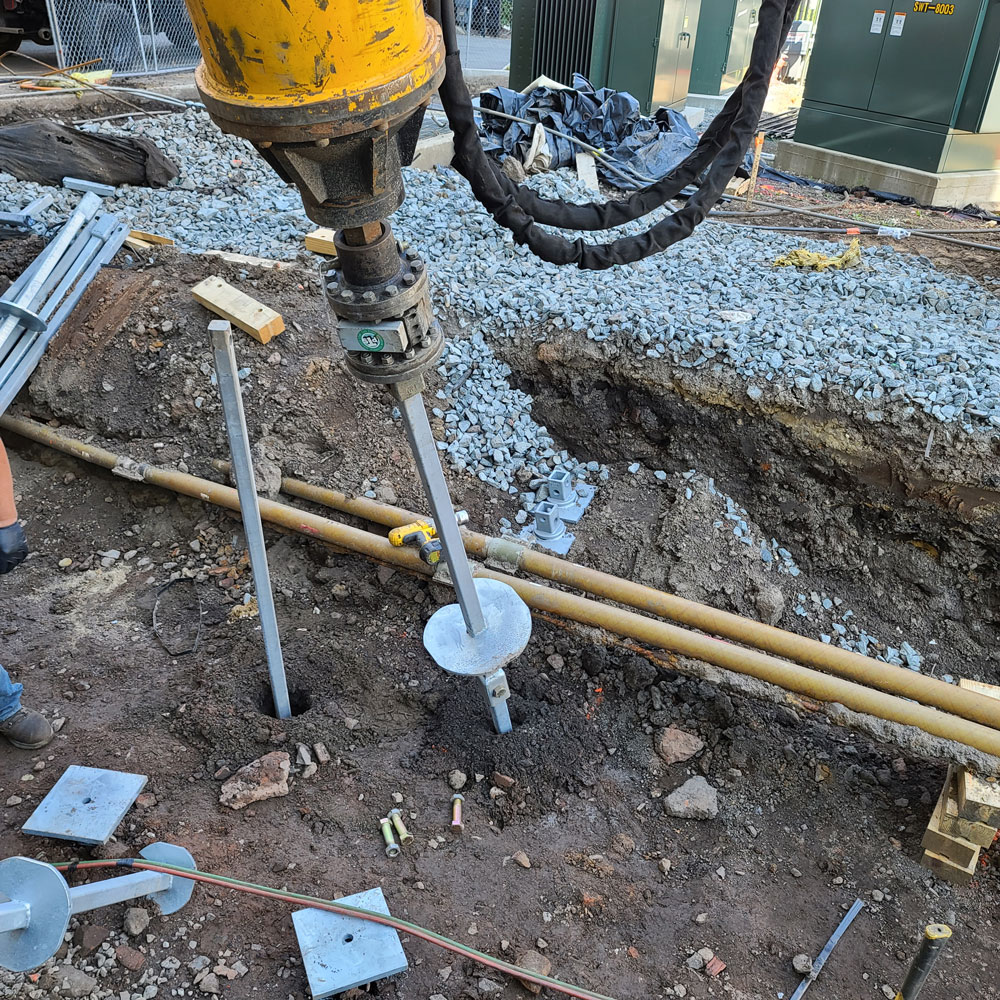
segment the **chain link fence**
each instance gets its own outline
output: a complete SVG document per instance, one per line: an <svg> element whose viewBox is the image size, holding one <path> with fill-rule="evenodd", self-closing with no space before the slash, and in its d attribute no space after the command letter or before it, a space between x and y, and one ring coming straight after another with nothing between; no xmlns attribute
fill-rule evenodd
<svg viewBox="0 0 1000 1000"><path fill-rule="evenodd" d="M507 68L510 61L511 27L513 10L513 0L454 0L463 68L469 70L501 71Z"/></svg>
<svg viewBox="0 0 1000 1000"><path fill-rule="evenodd" d="M192 68L197 65L200 55L193 29L183 0L51 0L47 0L58 64L61 69L96 58L102 59L100 68L111 68L116 75L145 75Z"/></svg>

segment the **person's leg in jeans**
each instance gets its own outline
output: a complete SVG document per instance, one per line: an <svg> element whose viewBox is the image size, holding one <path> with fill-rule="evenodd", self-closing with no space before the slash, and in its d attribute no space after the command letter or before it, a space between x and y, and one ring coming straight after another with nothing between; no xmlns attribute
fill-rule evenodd
<svg viewBox="0 0 1000 1000"><path fill-rule="evenodd" d="M13 683L5 669L0 665L0 736L19 749L34 750L46 745L53 739L53 731L50 724L41 714L22 707L20 703L21 685ZM18 567L29 555L27 540L16 510L11 469L1 440L0 443L0 576L4 576Z"/></svg>
<svg viewBox="0 0 1000 1000"><path fill-rule="evenodd" d="M18 713L21 709L20 698L23 689L21 684L13 682L5 669L0 664L0 724Z"/></svg>

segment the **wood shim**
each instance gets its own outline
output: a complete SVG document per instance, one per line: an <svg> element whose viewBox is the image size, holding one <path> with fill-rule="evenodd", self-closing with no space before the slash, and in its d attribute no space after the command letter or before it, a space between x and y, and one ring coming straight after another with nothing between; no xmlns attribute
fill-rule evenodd
<svg viewBox="0 0 1000 1000"><path fill-rule="evenodd" d="M210 276L194 287L191 292L196 301L215 314L227 320L263 344L267 344L271 339L285 329L281 315L245 293L233 287L217 276Z"/></svg>
<svg viewBox="0 0 1000 1000"><path fill-rule="evenodd" d="M337 253L334 241L335 230L327 228L320 228L305 236L305 245L306 249L319 254L336 257Z"/></svg>
<svg viewBox="0 0 1000 1000"><path fill-rule="evenodd" d="M141 230L131 229L129 236L134 239L140 240L146 243L153 244L173 246L175 242L172 238L153 233L146 232Z"/></svg>

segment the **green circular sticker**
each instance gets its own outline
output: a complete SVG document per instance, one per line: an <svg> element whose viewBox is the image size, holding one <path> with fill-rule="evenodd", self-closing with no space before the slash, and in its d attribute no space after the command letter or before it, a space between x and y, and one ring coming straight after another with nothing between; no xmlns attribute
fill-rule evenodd
<svg viewBox="0 0 1000 1000"><path fill-rule="evenodd" d="M380 351L384 348L385 344L383 337L376 331L367 327L359 332L357 338L359 344L364 350L372 352Z"/></svg>

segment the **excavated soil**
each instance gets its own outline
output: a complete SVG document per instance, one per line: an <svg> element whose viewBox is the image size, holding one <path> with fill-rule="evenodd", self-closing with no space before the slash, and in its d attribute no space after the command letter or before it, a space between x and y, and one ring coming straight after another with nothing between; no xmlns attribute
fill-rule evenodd
<svg viewBox="0 0 1000 1000"><path fill-rule="evenodd" d="M128 857L155 838L188 846L202 868L332 898L381 885L392 912L507 958L543 945L555 975L613 996L723 996L756 1000L790 995L799 979L790 962L798 951L816 955L856 895L867 905L812 989L821 997L878 997L899 987L925 922L949 920L956 937L922 996L964 1000L989 994L1000 970L994 919L1000 877L989 855L971 888L953 889L918 865L921 837L948 761L836 726L805 698L760 699L699 677L698 665L537 616L529 649L509 668L514 734L494 736L478 690L435 669L418 641L423 622L449 595L438 586L269 528L270 555L287 669L299 714L286 723L270 717L258 621L238 614L249 579L238 522L228 513L120 478L8 436L33 558L0 584L2 660L26 686L29 703L67 721L50 749L0 755L0 795L22 799L5 809L0 852L64 859L79 848L20 835L19 826L69 763L147 773L152 797L130 812L103 854ZM553 332L544 342L516 333L492 345L535 399L534 417L579 458L607 462L612 472L578 529L572 559L815 636L818 627L794 613L799 593L836 595L873 634L922 649L927 671L997 681L995 442L962 436L919 419L871 427L848 404L773 397L754 405L733 385L614 354ZM385 397L354 381L334 358L316 276L306 267L263 272L163 249L145 267L120 259L96 281L13 409L120 453L220 479L211 462L227 453L201 311L188 288L212 272L245 286L284 314L288 329L266 347L238 338L251 436L268 468L356 493L375 485L383 499L424 508L405 442ZM222 987L230 998L308 996L288 913L255 898L199 888L186 911L155 919L141 945L153 970L169 955L240 958L251 971ZM324 742L333 758L308 779L295 766L290 794L234 813L218 804L221 776L268 751ZM372 989L382 997L477 996L488 970L404 937L410 971ZM768 573L758 556L713 527L712 495L682 477L693 468L746 508L753 521L795 552L801 577ZM701 822L665 817L661 798L695 773L720 789L719 817ZM488 534L517 506L475 479L448 473L455 499ZM397 860L385 858L376 823L394 801L400 793L416 839ZM653 749L658 732L671 724L701 737L706 749L687 763L664 765ZM449 771L467 772L465 835L448 836ZM728 966L716 979L686 967L689 954L707 946ZM0 245L0 273L17 274L32 250L25 242ZM167 646L176 652L198 637L197 651L173 656L152 632L157 597ZM128 991L139 976L116 966L102 985ZM120 933L123 907L88 918ZM181 970L159 996L193 978ZM159 593L178 570L191 578Z"/></svg>

